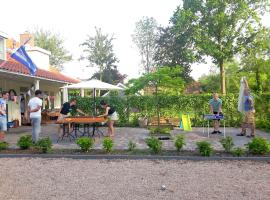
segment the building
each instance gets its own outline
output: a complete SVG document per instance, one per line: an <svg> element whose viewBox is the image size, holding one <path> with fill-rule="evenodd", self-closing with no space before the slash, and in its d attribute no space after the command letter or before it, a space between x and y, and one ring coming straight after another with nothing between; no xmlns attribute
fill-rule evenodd
<svg viewBox="0 0 270 200"><path fill-rule="evenodd" d="M44 92L44 102L43 109L52 109L61 107L63 93L60 88L68 84L72 84L80 82L79 80L68 77L56 70L49 64L49 60L51 53L45 50L34 45L34 39L29 33L25 33L20 35L20 42L16 42L15 40L9 38L7 34L0 32L0 91L9 91L10 95L9 108L9 121L17 119L21 122L21 107L26 106L29 100L33 95L35 90L39 89ZM7 51L13 50L18 47L25 42L25 41L31 38L26 47L26 51L38 68L37 72L35 76L30 75L28 69L23 65L10 57L10 53ZM21 97L22 95L25 99L24 105L20 105L21 103Z"/></svg>

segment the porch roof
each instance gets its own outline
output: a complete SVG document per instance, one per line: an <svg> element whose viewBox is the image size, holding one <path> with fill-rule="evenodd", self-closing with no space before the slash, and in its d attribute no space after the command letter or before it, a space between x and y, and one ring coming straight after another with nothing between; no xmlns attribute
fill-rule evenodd
<svg viewBox="0 0 270 200"><path fill-rule="evenodd" d="M53 81L58 81L66 83L77 83L81 82L77 79L71 78L60 73L61 72L55 71L49 71L41 69L38 69L36 75L37 76L31 76L28 69L25 66L18 62L12 59L12 60L5 61L0 59L0 70L3 70L7 72L15 73L19 75L25 75L33 77L42 78L40 79L44 78ZM4 62L5 62L5 64L1 64Z"/></svg>

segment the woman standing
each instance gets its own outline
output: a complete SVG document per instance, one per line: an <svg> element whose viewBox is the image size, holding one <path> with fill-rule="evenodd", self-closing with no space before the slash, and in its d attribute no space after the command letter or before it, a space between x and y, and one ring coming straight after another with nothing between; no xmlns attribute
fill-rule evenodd
<svg viewBox="0 0 270 200"><path fill-rule="evenodd" d="M104 114L99 116L100 117L107 117L108 119L108 123L107 121L108 127L108 135L109 137L113 137L115 135L114 132L114 122L118 120L118 115L115 109L109 105L103 100L100 103L101 107L105 109L105 113Z"/></svg>

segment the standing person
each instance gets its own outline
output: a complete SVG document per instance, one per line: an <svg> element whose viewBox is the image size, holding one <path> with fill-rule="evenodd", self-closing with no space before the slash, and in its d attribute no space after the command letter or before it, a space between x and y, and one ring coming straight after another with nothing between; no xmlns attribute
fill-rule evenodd
<svg viewBox="0 0 270 200"><path fill-rule="evenodd" d="M108 127L108 135L109 137L113 137L115 135L114 128L114 122L118 120L118 115L115 109L109 105L103 100L100 102L101 107L106 110L104 114L99 116L100 117L107 117L108 119L108 123L107 121Z"/></svg>
<svg viewBox="0 0 270 200"><path fill-rule="evenodd" d="M76 111L82 114L82 115L86 115L85 113L76 107L77 101L75 98L71 98L69 102L65 102L63 105L60 110L60 117L59 115L58 120L61 120L68 116L69 113L74 110L75 111ZM58 134L60 134L61 124L58 129Z"/></svg>
<svg viewBox="0 0 270 200"><path fill-rule="evenodd" d="M213 93L213 97L214 98L210 99L209 104L211 113L218 116L221 115L222 115L222 100L219 98L218 93ZM217 133L221 134L223 132L219 131L220 123L220 119L215 119L214 122L214 132L213 130L212 134L217 134Z"/></svg>
<svg viewBox="0 0 270 200"><path fill-rule="evenodd" d="M0 140L4 139L5 135L6 130L7 132L7 122L6 107L7 101L9 98L9 93L7 91L3 91L2 94L2 98L0 98Z"/></svg>
<svg viewBox="0 0 270 200"><path fill-rule="evenodd" d="M249 135L247 135L247 137L255 137L255 115L254 100L251 94L250 95L250 91L247 86L246 88L245 86L244 93L244 119L242 125L242 130L240 134L237 134L237 136L246 136L246 131L247 128L249 127L251 130L251 134Z"/></svg>
<svg viewBox="0 0 270 200"><path fill-rule="evenodd" d="M21 94L20 106L21 114L21 120L24 124L25 120L25 99L24 94Z"/></svg>
<svg viewBox="0 0 270 200"><path fill-rule="evenodd" d="M40 132L41 132L41 117L42 99L42 91L40 90L36 90L35 93L35 97L31 98L28 104L28 110L30 114L30 118L32 127L32 139L33 143L36 143L38 141Z"/></svg>

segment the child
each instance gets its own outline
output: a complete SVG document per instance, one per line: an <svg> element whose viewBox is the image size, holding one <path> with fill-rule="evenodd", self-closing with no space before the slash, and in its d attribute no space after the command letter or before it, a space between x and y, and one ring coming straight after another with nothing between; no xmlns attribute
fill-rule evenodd
<svg viewBox="0 0 270 200"><path fill-rule="evenodd" d="M222 115L222 100L219 98L217 93L213 93L213 97L209 102L210 110L212 114L217 115ZM212 134L217 134L217 133L221 134L221 131L219 131L220 124L220 120L218 119L219 120L214 120L214 132L213 130Z"/></svg>
<svg viewBox="0 0 270 200"><path fill-rule="evenodd" d="M118 115L114 108L110 106L103 100L100 102L101 107L105 109L105 113L104 114L99 116L100 117L107 117L108 119L108 123L107 121L108 127L108 135L109 137L113 137L114 135L114 126L113 128L114 122L118 120Z"/></svg>

